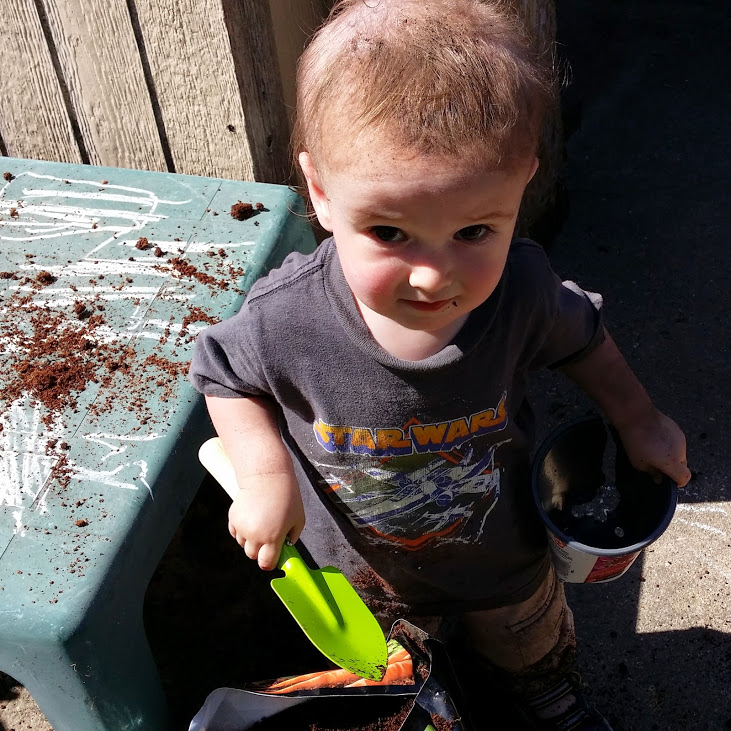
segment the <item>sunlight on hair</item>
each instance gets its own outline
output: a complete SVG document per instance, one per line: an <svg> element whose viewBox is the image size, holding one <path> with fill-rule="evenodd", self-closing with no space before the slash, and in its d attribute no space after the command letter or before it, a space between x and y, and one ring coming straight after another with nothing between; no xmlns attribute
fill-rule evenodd
<svg viewBox="0 0 731 731"><path fill-rule="evenodd" d="M341 0L303 54L298 69L297 113L292 152L309 151L318 168L346 164L351 150L363 133L377 132L380 139L418 154L459 157L495 167L535 154L542 116L556 94L552 59L537 57L514 12L497 4L468 0L442 0L426 3L409 0Z"/></svg>

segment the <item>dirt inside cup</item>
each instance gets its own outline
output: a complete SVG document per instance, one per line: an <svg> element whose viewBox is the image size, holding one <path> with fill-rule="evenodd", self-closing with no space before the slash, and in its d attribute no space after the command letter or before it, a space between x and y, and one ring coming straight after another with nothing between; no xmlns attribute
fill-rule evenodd
<svg viewBox="0 0 731 731"><path fill-rule="evenodd" d="M622 576L645 548L659 538L672 520L677 502L677 486L667 477L658 486L649 475L633 468L616 433L610 428L609 433L600 416L589 416L563 425L550 434L539 448L534 461L532 476L533 495L548 536L552 557L559 579L568 583L594 583L610 581ZM613 437L609 444L608 433Z"/></svg>

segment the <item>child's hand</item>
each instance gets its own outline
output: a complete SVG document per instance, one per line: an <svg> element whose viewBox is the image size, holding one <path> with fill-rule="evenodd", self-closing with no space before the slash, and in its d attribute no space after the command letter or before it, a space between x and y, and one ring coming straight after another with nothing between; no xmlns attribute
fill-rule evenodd
<svg viewBox="0 0 731 731"><path fill-rule="evenodd" d="M305 516L298 483L296 479L291 458L281 438L276 404L267 397L221 398L206 396L206 404L215 428L234 467L239 489L229 511L229 532L244 549L248 557L257 561L262 569L271 570L275 568L286 536L294 543L304 528Z"/></svg>
<svg viewBox="0 0 731 731"><path fill-rule="evenodd" d="M275 568L281 551L282 544L287 536L294 544L304 528L305 516L298 483L293 473L277 473L252 476L245 483L239 482L239 490L229 511L229 531L234 538L244 549L247 556L257 561L262 570L271 570Z"/></svg>
<svg viewBox="0 0 731 731"><path fill-rule="evenodd" d="M680 487L685 486L691 478L686 459L686 441L683 433L674 421L651 405L642 415L620 426L615 425L630 460L634 467L651 475L656 482L660 482L662 474L667 475Z"/></svg>

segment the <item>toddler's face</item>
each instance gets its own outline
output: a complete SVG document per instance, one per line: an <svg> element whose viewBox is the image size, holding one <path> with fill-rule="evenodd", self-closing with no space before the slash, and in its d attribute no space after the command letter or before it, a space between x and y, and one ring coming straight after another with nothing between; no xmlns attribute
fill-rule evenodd
<svg viewBox="0 0 731 731"><path fill-rule="evenodd" d="M486 170L462 165L454 159L399 154L387 149L373 157L360 153L344 168L318 176L307 153L300 156L314 207L322 226L333 233L343 272L364 318L369 326L383 317L409 330L420 330L452 336L457 332L470 312L484 302L496 288L504 268L523 192L538 164L533 158L509 170Z"/></svg>

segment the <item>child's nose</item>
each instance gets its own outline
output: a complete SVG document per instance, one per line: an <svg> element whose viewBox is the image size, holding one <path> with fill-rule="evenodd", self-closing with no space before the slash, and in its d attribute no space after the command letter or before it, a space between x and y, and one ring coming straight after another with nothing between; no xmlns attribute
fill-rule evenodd
<svg viewBox="0 0 731 731"><path fill-rule="evenodd" d="M412 266L409 278L409 283L411 287L426 293L436 293L441 292L448 288L452 282L452 272L448 262L440 259L435 259L427 261L422 261Z"/></svg>

